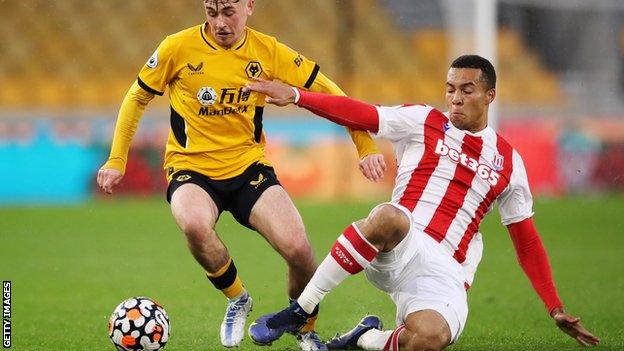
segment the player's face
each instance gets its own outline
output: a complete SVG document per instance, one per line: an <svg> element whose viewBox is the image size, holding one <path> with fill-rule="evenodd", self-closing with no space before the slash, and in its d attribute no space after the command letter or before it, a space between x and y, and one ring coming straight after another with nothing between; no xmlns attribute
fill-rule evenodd
<svg viewBox="0 0 624 351"><path fill-rule="evenodd" d="M252 14L254 5L254 0L204 0L204 4L206 12L208 26L211 34L215 41L222 47L228 48L238 41L243 34L248 17Z"/></svg>
<svg viewBox="0 0 624 351"><path fill-rule="evenodd" d="M460 129L473 132L477 132L483 129L487 126L487 112L489 104L494 100L495 94L495 89L487 89L486 84L481 77L481 70L469 68L452 68L448 71L446 86L446 101L449 112L449 117L454 126Z"/></svg>

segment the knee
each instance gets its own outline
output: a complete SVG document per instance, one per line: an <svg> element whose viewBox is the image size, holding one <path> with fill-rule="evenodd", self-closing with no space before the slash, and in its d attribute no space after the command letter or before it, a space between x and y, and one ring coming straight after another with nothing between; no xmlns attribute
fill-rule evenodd
<svg viewBox="0 0 624 351"><path fill-rule="evenodd" d="M311 247L306 236L305 232L302 227L297 233L290 236L290 241L282 250L282 255L289 265L298 266L307 264L311 260L313 260L313 255Z"/></svg>
<svg viewBox="0 0 624 351"><path fill-rule="evenodd" d="M288 248L284 254L284 258L289 264L297 266L306 264L313 259L312 250L309 244L307 241L294 243Z"/></svg>
<svg viewBox="0 0 624 351"><path fill-rule="evenodd" d="M188 241L189 245L193 246L197 245L201 245L206 241L212 230L212 228L208 228L204 226L193 223L190 223L182 229Z"/></svg>
<svg viewBox="0 0 624 351"><path fill-rule="evenodd" d="M450 337L444 333L437 333L427 332L423 330L418 330L413 333L408 343L407 348L408 350L417 351L438 351L442 350L448 346L450 342Z"/></svg>
<svg viewBox="0 0 624 351"><path fill-rule="evenodd" d="M210 234L213 230L211 226L197 219L192 216L181 216L183 217L176 218L178 225L186 237L189 245L192 246L200 245L205 242Z"/></svg>
<svg viewBox="0 0 624 351"><path fill-rule="evenodd" d="M440 336L419 336L415 335L410 341L408 345L407 349L413 351L440 351L444 349L447 345L446 341Z"/></svg>
<svg viewBox="0 0 624 351"><path fill-rule="evenodd" d="M378 207L373 211L369 215L362 223L358 223L358 226L368 240L378 243L401 239L408 233L410 226L410 221L406 214L397 208L389 204L385 204Z"/></svg>
<svg viewBox="0 0 624 351"><path fill-rule="evenodd" d="M210 235L215 235L213 228L219 216L218 208L210 196L198 186L192 183L187 183L178 188L172 195L171 200L171 212L178 226L186 236L189 246L195 246L204 244L210 237Z"/></svg>

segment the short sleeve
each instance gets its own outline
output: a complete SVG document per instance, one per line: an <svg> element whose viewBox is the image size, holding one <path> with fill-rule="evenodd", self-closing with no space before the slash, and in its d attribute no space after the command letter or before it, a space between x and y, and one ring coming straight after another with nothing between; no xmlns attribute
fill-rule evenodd
<svg viewBox="0 0 624 351"><path fill-rule="evenodd" d="M314 82L319 72L320 68L316 63L306 58L282 43L276 42L275 62L275 78L276 78L290 85L302 88L309 89Z"/></svg>
<svg viewBox="0 0 624 351"><path fill-rule="evenodd" d="M138 78L138 83L144 90L157 95L163 95L166 87L174 77L175 73L174 66L175 66L174 61L175 51L168 36L163 41L141 69Z"/></svg>
<svg viewBox="0 0 624 351"><path fill-rule="evenodd" d="M420 135L422 136L424 132L424 124L427 117L433 108L426 105L400 105L391 107L381 106L377 106L379 118L379 129L375 136L395 142L402 139Z"/></svg>
<svg viewBox="0 0 624 351"><path fill-rule="evenodd" d="M514 149L513 154L513 168L509 185L501 195L497 199L502 224L505 225L516 223L533 216L533 207L532 195L529 187L527 174L522 160L519 154Z"/></svg>

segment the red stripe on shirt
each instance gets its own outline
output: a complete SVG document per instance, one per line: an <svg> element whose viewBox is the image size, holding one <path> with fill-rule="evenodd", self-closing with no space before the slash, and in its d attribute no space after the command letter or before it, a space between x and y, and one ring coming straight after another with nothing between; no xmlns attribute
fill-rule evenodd
<svg viewBox="0 0 624 351"><path fill-rule="evenodd" d="M370 262L375 258L378 253L378 250L363 238L361 236L353 225L348 226L343 233L345 237L351 244L355 248L356 252L360 254L365 259Z"/></svg>
<svg viewBox="0 0 624 351"><path fill-rule="evenodd" d="M444 139L444 123L448 122L448 118L440 112L434 109L430 112L425 121L424 134L425 151L420 161L413 171L399 202L399 204L405 207L412 212L420 199L428 182L436 168L440 157L435 152L435 147L437 140Z"/></svg>
<svg viewBox="0 0 624 351"><path fill-rule="evenodd" d="M331 250L331 255L342 268L351 274L356 274L362 271L363 267L359 264L347 250L343 245L336 241L333 246Z"/></svg>
<svg viewBox="0 0 624 351"><path fill-rule="evenodd" d="M449 183L444 196L440 202L432 218L424 231L437 241L440 242L445 238L448 230L459 210L463 206L465 197L472 186L473 180L477 173L459 162L457 164L454 175ZM479 160L483 145L483 138L472 136L466 134L463 139L462 143L461 152L474 160Z"/></svg>
<svg viewBox="0 0 624 351"><path fill-rule="evenodd" d="M504 157L503 169L499 173L501 176L496 186L491 187L485 197L479 205L471 221L463 235L453 256L459 263L463 263L465 261L468 248L470 242L476 233L478 232L479 226L488 209L498 196L502 193L509 183L513 169L513 149L504 139L497 135L497 152Z"/></svg>

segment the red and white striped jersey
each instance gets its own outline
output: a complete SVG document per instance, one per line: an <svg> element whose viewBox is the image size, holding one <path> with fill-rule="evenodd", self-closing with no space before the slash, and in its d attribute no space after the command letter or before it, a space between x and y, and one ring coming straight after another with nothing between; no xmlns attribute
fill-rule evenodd
<svg viewBox="0 0 624 351"><path fill-rule="evenodd" d="M477 134L455 128L446 115L430 106L422 105L405 105L392 107L377 107L379 116L379 130L376 136L389 140L393 143L398 169L391 201L403 206L412 212L416 227L438 241L464 268L467 283L471 285L482 253L482 243L478 225L497 200L503 226L532 217L532 200L525 168L522 159L509 143L488 126Z"/></svg>

